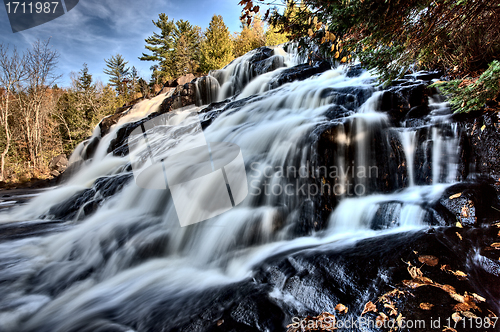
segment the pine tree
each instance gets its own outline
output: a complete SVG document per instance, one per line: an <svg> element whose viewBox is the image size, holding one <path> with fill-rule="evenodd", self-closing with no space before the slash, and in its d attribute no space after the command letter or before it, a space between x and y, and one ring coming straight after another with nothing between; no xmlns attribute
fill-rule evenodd
<svg viewBox="0 0 500 332"><path fill-rule="evenodd" d="M144 53L139 59L145 61L155 61L159 63L158 67L154 68L152 76L156 80L163 78L164 80L173 78L178 75L178 66L176 63L176 55L179 44L179 39L183 36L182 46L183 48L180 52L190 59L184 61L191 63L197 63L198 59L200 38L200 28L192 25L187 21L181 20L174 22L174 20L169 20L167 14L161 13L157 22L153 21L153 24L160 29L160 33L155 32L145 40L146 44L145 48L153 53L149 54ZM189 67L189 72L194 72L198 66L194 65Z"/></svg>
<svg viewBox="0 0 500 332"><path fill-rule="evenodd" d="M218 15L214 15L205 33L205 39L202 44L201 49L201 53L200 66L203 72L207 72L211 70L218 69L223 67L233 60L233 42L232 42L229 30L223 21L222 16Z"/></svg>
<svg viewBox="0 0 500 332"><path fill-rule="evenodd" d="M76 87L81 91L87 91L91 90L92 86L92 80L93 82L92 76L89 72L88 66L85 62L82 69L79 74L79 77L76 83Z"/></svg>
<svg viewBox="0 0 500 332"><path fill-rule="evenodd" d="M111 86L115 87L115 89L119 95L125 95L127 92L127 84L130 68L126 66L128 62L124 60L121 54L116 54L109 59L105 60L107 68L108 69L104 69L104 73L110 76L110 79L109 79Z"/></svg>

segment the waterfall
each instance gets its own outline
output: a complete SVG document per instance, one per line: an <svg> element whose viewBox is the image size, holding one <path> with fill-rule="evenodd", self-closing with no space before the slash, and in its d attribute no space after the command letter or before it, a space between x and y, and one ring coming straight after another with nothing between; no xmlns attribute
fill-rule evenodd
<svg viewBox="0 0 500 332"><path fill-rule="evenodd" d="M388 131L387 115L378 110L382 94L376 89L376 77L367 71L357 78L346 75L347 68L343 66L278 86L270 84L301 58L277 47L256 65L257 51L253 51L196 83L197 94L196 105L173 111L177 115L198 113L201 124L212 121L202 132L207 142L224 142L234 144L241 149L247 176L249 194L244 201L221 215L187 227L181 227L171 191L140 188L133 179L130 157L145 158L151 151L156 154L175 149L182 134L193 130L189 123L161 124L144 129L149 141L131 155L117 156L109 151L110 144L119 137L120 130L156 113L167 96L161 95L133 106L102 138L98 127L93 135L101 139L92 160L84 161L82 167L67 183L42 194L25 205L4 212L0 217L4 223L12 220L46 222L58 220L65 228L51 235L29 237L0 244L0 289L3 296L0 300L0 331L74 331L86 328L89 321L115 321L135 326L156 306L168 299L170 303L213 287L234 283L251 277L254 267L272 255L310 245L376 236L385 232L395 232L426 227L423 204L437 200L447 185L453 181L454 173L449 158L456 153L457 141L452 134L442 135L441 120L431 128L433 185L418 185L414 178L416 171L413 167L416 131L400 132L411 187L386 192L371 167L380 167L374 143ZM340 201L329 217L326 228L298 234L306 204L320 199L316 185L327 182L340 192L330 194ZM332 141L336 144L331 156L332 162L323 177L316 175L316 150L319 144L314 138L315 129L333 128ZM379 209L388 210L386 224L375 221ZM199 191L210 195L210 185L200 184ZM380 143L388 152L392 149L387 138ZM79 147L70 160L75 163L83 147ZM349 188L363 188L363 192L349 193ZM225 101L204 108L210 101ZM183 208L189 209L190 202L184 202Z"/></svg>
<svg viewBox="0 0 500 332"><path fill-rule="evenodd" d="M416 141L415 143L416 131L414 130L407 130L400 132L401 140L405 154L406 159L407 175L409 182L409 186L414 186L414 154L416 146L415 147Z"/></svg>

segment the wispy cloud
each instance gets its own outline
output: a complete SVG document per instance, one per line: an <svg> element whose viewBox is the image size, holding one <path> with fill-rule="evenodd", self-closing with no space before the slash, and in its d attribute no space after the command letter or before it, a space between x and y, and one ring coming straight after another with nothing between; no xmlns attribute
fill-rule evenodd
<svg viewBox="0 0 500 332"><path fill-rule="evenodd" d="M222 14L231 31L236 31L239 27L238 19L241 8L237 4L239 0L221 0L209 2L202 0L185 0L181 1L167 0L146 0L142 1L132 0L80 0L76 7L61 17L40 26L14 34L11 31L5 11L0 10L0 31L1 41L15 46L20 50L26 49L37 39L45 40L51 37L51 45L60 52L59 71L64 75L61 84L69 85L69 72L81 70L83 62L88 64L90 72L98 79L106 82L107 78L102 72L105 65L104 59L118 53L122 54L129 63L137 68L140 75L148 78L150 74L149 69L152 63L139 61L138 57L144 52L145 39L156 30L151 21L157 19L159 13L166 13L170 19L184 19L203 28L207 26L213 14Z"/></svg>

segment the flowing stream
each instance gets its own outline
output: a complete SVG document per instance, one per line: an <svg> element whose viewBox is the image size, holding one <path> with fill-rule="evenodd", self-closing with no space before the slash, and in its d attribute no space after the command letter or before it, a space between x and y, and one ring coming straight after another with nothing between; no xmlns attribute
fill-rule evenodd
<svg viewBox="0 0 500 332"><path fill-rule="evenodd" d="M85 161L82 167L67 183L39 195L27 204L3 211L0 223L18 222L59 225L53 233L0 242L0 331L82 331L87 324L109 318L109 313L124 326L134 326L139 330L149 311L168 300L173 307L176 300L204 290L238 282L252 277L253 269L271 255L326 243L343 245L364 238L428 227L422 205L437 200L445 188L455 181L458 142L452 135L442 136L444 126L455 133L457 128L445 123L450 111L443 104L431 122L424 144L430 151L431 184L419 182L415 161L420 128L392 129L386 115L378 110L382 96L371 73L365 72L355 78L347 75L348 68L342 66L299 80L279 85L276 80L286 69L300 64L300 57L277 47L264 64L267 69L261 75L252 70L249 60L257 53L250 53L205 79L209 86L197 86L198 91L209 89L209 101L227 101L206 111L201 97L195 106L173 111L178 114L198 112L202 125L209 118L214 120L202 131L207 142L230 142L241 148L247 176L248 194L244 201L221 215L186 227L180 226L176 208L190 209L190 201L183 202L182 207L174 205L170 191L140 188L133 179L129 156L115 156L107 150L119 129L156 112L166 96L162 95L135 105L100 141L92 160ZM330 167L335 166L335 174L330 175L330 185L339 201L322 229L313 228L300 232L305 203L317 200L320 177L312 179L318 142L313 137L318 127L335 124L336 150L332 153ZM378 174L373 142L382 132L397 131L406 167L403 171L406 181L390 192L385 192L373 184ZM147 130L149 147L135 152L138 157L176 147L179 133L190 133L190 126L177 123L154 126ZM200 183L197 190L210 196L211 184ZM384 225L376 221L376 216L382 207L384 212ZM72 163L80 159L81 146L72 156ZM103 180L106 189L89 191ZM102 193L109 188L119 188L108 197ZM71 206L83 200L70 214ZM85 213L92 205L95 212ZM101 137L97 128L94 137ZM387 142L385 149L392 149Z"/></svg>

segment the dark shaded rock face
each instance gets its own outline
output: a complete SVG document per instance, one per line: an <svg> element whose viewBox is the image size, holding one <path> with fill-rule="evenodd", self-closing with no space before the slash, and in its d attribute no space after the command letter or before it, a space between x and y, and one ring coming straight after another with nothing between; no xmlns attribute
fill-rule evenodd
<svg viewBox="0 0 500 332"><path fill-rule="evenodd" d="M323 72L332 68L329 63L325 61L318 61L311 65L307 64L300 65L292 67L281 72L279 76L272 80L270 83L271 88L273 89L287 83L300 80L303 80L312 76Z"/></svg>
<svg viewBox="0 0 500 332"><path fill-rule="evenodd" d="M183 85L192 81L196 78L195 77L193 74L187 74L176 79L167 81L167 83L165 83L164 87L174 87L174 88L180 85Z"/></svg>
<svg viewBox="0 0 500 332"><path fill-rule="evenodd" d="M431 110L429 109L428 102L428 97L436 93L437 92L428 88L428 83L420 81L415 82L411 81L406 81L397 86L391 87L388 90L384 91L380 107L380 111L386 112L389 116L390 121L393 126L400 126L403 121L410 119L421 118L429 114Z"/></svg>
<svg viewBox="0 0 500 332"><path fill-rule="evenodd" d="M459 170L462 178L481 176L486 176L496 182L500 182L500 121L497 113L489 113L467 115L458 114L454 118L461 130L461 145L462 149L460 157L461 162Z"/></svg>
<svg viewBox="0 0 500 332"><path fill-rule="evenodd" d="M103 201L110 197L122 189L125 184L132 178L131 174L106 177L97 179L91 188L81 191L69 198L64 202L53 207L44 218L47 217L58 219L64 219L68 220L76 217L79 211L81 210L83 214L79 215L79 219L94 213Z"/></svg>
<svg viewBox="0 0 500 332"><path fill-rule="evenodd" d="M400 314L408 320L422 320L424 325L410 328L402 327L397 331L411 331L426 332L430 330L431 319L441 318L443 324L455 311L458 301L450 295L481 294L488 297L485 303L477 300L475 313L482 319L498 311L498 303L490 299L500 298L500 290L495 286L499 273L498 252L488 250L488 246L497 234L498 228L463 229L454 227L432 229L373 238L352 244L329 244L306 248L297 252L277 255L260 264L252 278L226 286L211 288L177 297L159 300L152 294L144 294L145 298L155 299L155 308L138 316L142 330L157 331L168 326L170 331L285 331L287 325L293 323L293 317L315 316L324 311L335 313L338 320L358 322L348 331L379 331L358 325L369 320L374 321L381 311L393 320ZM429 284L416 287L411 287L409 267L418 267ZM377 312L369 312L361 316L365 304L370 301L375 304ZM436 266L423 264L421 258L435 255ZM347 314L340 314L334 310L340 302L348 307ZM470 278L459 278L449 271L462 271ZM431 311L422 309L421 303L428 303L433 307ZM105 325L118 324L122 319L115 322L100 320ZM109 317L119 317L119 312L109 312ZM491 265L481 266L480 261L489 261ZM128 326L135 326L137 322L130 322ZM474 329L463 329L463 331L478 331ZM396 315L390 315L392 310L396 311ZM448 271L440 266L447 266ZM74 328L82 330L83 326Z"/></svg>

